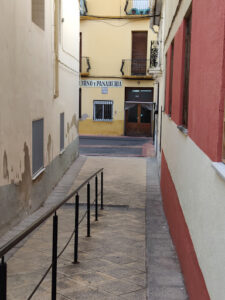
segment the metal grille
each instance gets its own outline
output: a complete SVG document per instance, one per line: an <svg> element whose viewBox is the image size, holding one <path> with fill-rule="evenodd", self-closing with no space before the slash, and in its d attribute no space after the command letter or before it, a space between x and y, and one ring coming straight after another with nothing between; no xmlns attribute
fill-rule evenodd
<svg viewBox="0 0 225 300"><path fill-rule="evenodd" d="M151 69L160 68L160 45L158 41L153 41L155 40L151 41L151 45L150 60L150 67Z"/></svg>
<svg viewBox="0 0 225 300"><path fill-rule="evenodd" d="M93 119L99 121L111 121L113 118L113 101L94 101L94 108Z"/></svg>
<svg viewBox="0 0 225 300"><path fill-rule="evenodd" d="M64 148L64 113L61 113L60 116L60 150L61 152Z"/></svg>
<svg viewBox="0 0 225 300"><path fill-rule="evenodd" d="M39 172L44 166L43 147L44 126L44 120L42 119L35 121L32 122L32 174L33 176Z"/></svg>

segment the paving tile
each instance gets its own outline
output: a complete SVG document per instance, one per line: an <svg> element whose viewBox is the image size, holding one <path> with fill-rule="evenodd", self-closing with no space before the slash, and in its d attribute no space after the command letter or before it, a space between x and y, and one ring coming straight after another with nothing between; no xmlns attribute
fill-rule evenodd
<svg viewBox="0 0 225 300"><path fill-rule="evenodd" d="M67 175L48 200L48 208L55 201L59 201L63 190L69 192L69 187L72 186L70 191L76 187L92 173L101 166L105 166L104 185L105 189L104 200L106 205L104 211L100 211L98 223L94 221L94 206L91 212L91 238L86 238L86 220L80 225L79 230L78 264L73 264L74 246L74 238L58 260L57 287L57 299L65 300L82 299L89 300L120 299L139 300L146 299L148 290L149 300L182 300L187 299L179 266L173 245L170 238L168 228L161 205L159 186L157 180L153 179L152 194L154 198L151 203L152 217L146 222L145 215L146 195L146 159L126 158L88 157L75 182ZM34 288L51 263L52 241L52 218L50 218L15 250L8 262L8 275L9 299L24 300ZM69 205L64 205L58 212L59 220L58 253L61 251L74 229L74 206L72 200ZM51 270L32 299L46 300L51 299ZM151 226L151 249L146 254L146 224ZM85 204L86 198L86 189L80 192L80 198ZM150 266L151 271L146 282L146 270L149 270L148 255L151 255ZM85 211L86 206L82 205L80 211L80 219ZM92 180L91 185L92 197L94 194L94 183ZM37 217L41 210L35 216Z"/></svg>
<svg viewBox="0 0 225 300"><path fill-rule="evenodd" d="M120 299L133 300L146 300L146 290L144 289L140 289L140 290L133 292L125 294L120 296Z"/></svg>
<svg viewBox="0 0 225 300"><path fill-rule="evenodd" d="M137 291L141 289L141 286L128 282L124 280L119 280L116 279L112 280L106 281L103 283L98 285L99 290L103 290L118 296L123 294L132 292Z"/></svg>
<svg viewBox="0 0 225 300"><path fill-rule="evenodd" d="M177 286L171 287L160 286L156 286L151 289L150 288L149 299L154 300L187 300L189 299L184 288L185 287L175 287Z"/></svg>

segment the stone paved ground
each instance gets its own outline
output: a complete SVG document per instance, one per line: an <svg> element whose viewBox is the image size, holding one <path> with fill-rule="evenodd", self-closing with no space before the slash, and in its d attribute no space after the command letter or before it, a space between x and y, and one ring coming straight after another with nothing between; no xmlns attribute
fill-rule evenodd
<svg viewBox="0 0 225 300"><path fill-rule="evenodd" d="M92 213L91 239L86 237L86 220L81 224L79 238L79 264L73 265L73 243L72 241L60 258L58 264L58 294L57 299L131 299L140 300L148 298L154 300L180 300L187 299L176 255L170 239L166 222L161 216L162 211L160 207L159 188L157 182L148 171L152 163L143 158L88 157L70 190L75 188L98 168L104 167L104 173L105 209L100 212L99 222L94 222L94 209ZM18 249L8 261L8 299L26 299L51 262L52 219L49 219L40 229L33 233L31 237ZM74 217L74 209L73 200L59 210L59 252L68 239L73 229ZM51 283L51 274L49 274L32 299L50 299ZM155 193L156 198L156 206L159 222L157 223L157 213L150 221L146 215L146 198L147 200L147 214L150 207L153 212L154 202L151 201ZM154 233L152 229L157 230L153 225L146 236L146 220L147 220L147 230L152 221L162 227L163 233ZM153 181L153 195L146 187L146 178ZM85 188L80 194L80 201L86 203L86 193ZM94 195L94 182L91 182L92 200ZM149 237L149 232L153 233L154 244ZM84 205L81 205L80 217L84 212ZM173 280L168 276L170 269L173 274ZM146 249L146 237L147 235L147 254L145 257ZM164 237L166 244L162 243ZM50 201L54 202L53 196Z"/></svg>

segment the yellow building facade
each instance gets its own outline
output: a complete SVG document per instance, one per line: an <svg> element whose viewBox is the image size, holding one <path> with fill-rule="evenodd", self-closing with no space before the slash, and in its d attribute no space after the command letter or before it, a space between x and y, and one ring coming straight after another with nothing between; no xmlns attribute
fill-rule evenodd
<svg viewBox="0 0 225 300"><path fill-rule="evenodd" d="M155 33L149 28L149 23L151 12L151 4L149 0L116 0L112 1L98 0L89 0L87 1L81 1L81 28L80 38L81 42L80 51L80 57L81 61L80 70L81 75L80 82L80 112L79 133L82 134L122 136L123 135L146 136L152 136L153 132L154 112L154 78L159 69L159 57L157 37Z"/></svg>

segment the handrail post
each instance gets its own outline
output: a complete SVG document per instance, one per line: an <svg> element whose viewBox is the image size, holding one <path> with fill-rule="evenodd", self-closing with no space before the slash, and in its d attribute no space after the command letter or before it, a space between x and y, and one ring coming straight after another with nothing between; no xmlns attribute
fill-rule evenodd
<svg viewBox="0 0 225 300"><path fill-rule="evenodd" d="M3 255L0 265L0 300L6 300L7 298L7 265L4 260L4 256Z"/></svg>
<svg viewBox="0 0 225 300"><path fill-rule="evenodd" d="M103 199L103 170L101 173L101 210L105 209L104 208Z"/></svg>
<svg viewBox="0 0 225 300"><path fill-rule="evenodd" d="M56 300L57 290L57 249L58 231L58 217L55 211L55 215L53 217L53 237L52 254L52 296L51 300Z"/></svg>
<svg viewBox="0 0 225 300"><path fill-rule="evenodd" d="M95 180L95 221L98 221L98 178L96 175Z"/></svg>
<svg viewBox="0 0 225 300"><path fill-rule="evenodd" d="M78 242L79 226L79 194L76 195L75 206L75 229L74 246L74 262L73 262L74 264L78 263Z"/></svg>
<svg viewBox="0 0 225 300"><path fill-rule="evenodd" d="M90 183L88 183L87 186L87 237L90 237Z"/></svg>

